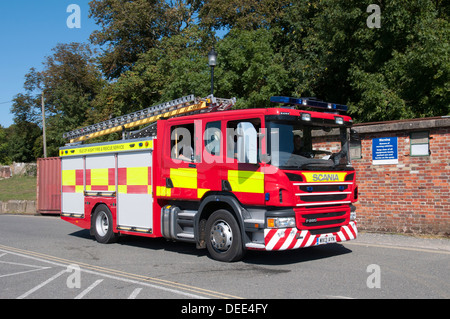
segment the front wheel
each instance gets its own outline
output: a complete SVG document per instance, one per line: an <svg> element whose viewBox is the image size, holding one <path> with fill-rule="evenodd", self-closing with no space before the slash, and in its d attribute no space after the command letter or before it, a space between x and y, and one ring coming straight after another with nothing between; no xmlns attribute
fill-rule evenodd
<svg viewBox="0 0 450 319"><path fill-rule="evenodd" d="M100 243L105 243L103 244L109 243L116 242L119 236L113 232L113 220L112 215L110 211L106 205L102 204L95 209L93 216L93 223L92 228L93 226L94 233L96 240Z"/></svg>
<svg viewBox="0 0 450 319"><path fill-rule="evenodd" d="M206 245L211 257L219 261L230 262L239 260L243 257L244 253L241 234L239 226L234 217L228 210L218 210L212 214L207 221L206 226Z"/></svg>

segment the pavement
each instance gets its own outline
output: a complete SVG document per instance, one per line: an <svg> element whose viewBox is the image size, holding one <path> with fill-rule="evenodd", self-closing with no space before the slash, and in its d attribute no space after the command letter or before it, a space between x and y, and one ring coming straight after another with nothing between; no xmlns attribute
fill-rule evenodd
<svg viewBox="0 0 450 319"><path fill-rule="evenodd" d="M409 248L416 250L436 250L446 252L450 252L450 238L440 237L429 235L413 235L382 233L374 233L362 231L358 235L357 240L352 243L361 244L361 245L366 244L372 246L387 246Z"/></svg>

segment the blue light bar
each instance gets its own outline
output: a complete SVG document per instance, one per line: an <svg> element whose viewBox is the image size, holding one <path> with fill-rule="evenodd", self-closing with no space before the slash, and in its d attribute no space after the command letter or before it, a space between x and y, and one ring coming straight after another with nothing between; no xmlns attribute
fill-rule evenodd
<svg viewBox="0 0 450 319"><path fill-rule="evenodd" d="M323 110L338 111L342 111L346 112L348 110L348 106L333 103L329 103L321 101L314 100L306 98L297 98L278 96L274 96L270 98L270 102L277 103L281 103L301 106L306 107L318 108Z"/></svg>

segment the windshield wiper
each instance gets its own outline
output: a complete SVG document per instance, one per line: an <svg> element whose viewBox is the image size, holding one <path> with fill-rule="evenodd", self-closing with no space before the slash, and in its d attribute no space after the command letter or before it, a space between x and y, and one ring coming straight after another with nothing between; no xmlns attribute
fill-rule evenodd
<svg viewBox="0 0 450 319"><path fill-rule="evenodd" d="M328 167L332 167L336 166L332 163L317 163L313 162L315 163L307 163L300 165L299 166L300 170L301 168L305 168L309 166L319 166Z"/></svg>

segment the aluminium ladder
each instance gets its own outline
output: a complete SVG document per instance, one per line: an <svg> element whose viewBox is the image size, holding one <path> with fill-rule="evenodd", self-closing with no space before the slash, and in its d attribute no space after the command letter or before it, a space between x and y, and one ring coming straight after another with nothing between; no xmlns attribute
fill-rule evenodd
<svg viewBox="0 0 450 319"><path fill-rule="evenodd" d="M227 110L236 104L236 98L229 99L217 98L211 95L205 98L197 98L193 95L189 95L164 103L160 104L138 111L111 119L98 123L71 131L63 134L63 137L70 140L70 143L82 142L86 140L116 132L123 131L123 139L151 136L156 134L156 121L161 118L166 118L207 112ZM132 128L150 123L150 125L140 130L126 133L126 129Z"/></svg>

